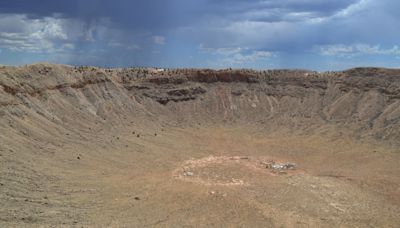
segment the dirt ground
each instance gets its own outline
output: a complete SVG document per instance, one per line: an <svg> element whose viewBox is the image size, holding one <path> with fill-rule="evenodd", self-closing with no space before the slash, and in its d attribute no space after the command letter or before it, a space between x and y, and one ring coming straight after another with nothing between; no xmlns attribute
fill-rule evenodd
<svg viewBox="0 0 400 228"><path fill-rule="evenodd" d="M48 177L29 175L29 163L11 165L12 152L2 152L2 164L0 222L4 227L13 226L137 227L178 227L183 226L250 227L394 227L400 223L400 204L399 153L376 145L358 144L347 141L315 136L310 137L268 134L241 127L214 127L210 128L175 128L159 130L156 135L144 131L139 138L130 132L119 132L118 139L107 142L101 136L87 145L71 144L34 160L41 160L40 169L46 170ZM259 162L267 159L296 163L298 167L294 170L281 174L273 174ZM14 193L12 188L22 188L25 184L24 191L29 192L31 187L42 190L19 195ZM14 169L3 170L5 162ZM184 176L184 170L191 172L191 176Z"/></svg>

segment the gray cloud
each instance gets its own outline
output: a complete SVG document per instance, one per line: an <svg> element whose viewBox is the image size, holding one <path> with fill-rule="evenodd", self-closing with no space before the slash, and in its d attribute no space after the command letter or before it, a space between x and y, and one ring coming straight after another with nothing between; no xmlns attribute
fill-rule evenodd
<svg viewBox="0 0 400 228"><path fill-rule="evenodd" d="M25 15L15 14L5 15L0 16L0 47L9 49L13 51L30 52L53 52L73 49L76 34L69 31L70 25L68 21L61 19L48 17L39 19L33 19L27 18Z"/></svg>
<svg viewBox="0 0 400 228"><path fill-rule="evenodd" d="M400 56L400 48L396 45L390 48L383 48L379 45L374 45L374 46L367 44L355 44L351 45L335 44L337 45L332 45L318 46L314 49L320 54L326 56L333 56L346 58L350 58L362 55L383 55L396 56Z"/></svg>

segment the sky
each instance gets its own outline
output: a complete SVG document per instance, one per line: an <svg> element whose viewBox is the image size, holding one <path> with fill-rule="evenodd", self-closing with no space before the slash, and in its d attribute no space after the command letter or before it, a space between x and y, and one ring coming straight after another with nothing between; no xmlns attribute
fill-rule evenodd
<svg viewBox="0 0 400 228"><path fill-rule="evenodd" d="M307 69L320 71L348 69L354 67L370 66L396 68L400 68L400 0L133 0L0 0L0 65L19 65L40 62L47 62L74 65L88 65L104 67L121 67L216 68L248 68L261 69L286 68Z"/></svg>

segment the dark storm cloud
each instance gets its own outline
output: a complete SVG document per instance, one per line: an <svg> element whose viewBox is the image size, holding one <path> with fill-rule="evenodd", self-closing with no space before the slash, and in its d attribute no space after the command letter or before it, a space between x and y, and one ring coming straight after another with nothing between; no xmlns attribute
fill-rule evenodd
<svg viewBox="0 0 400 228"><path fill-rule="evenodd" d="M79 2L75 0L69 1L62 1L40 0L35 1L17 0L4 0L0 2L0 13L15 14L26 14L32 17L41 17L50 16L56 13L65 13L69 14L77 10L76 3Z"/></svg>
<svg viewBox="0 0 400 228"><path fill-rule="evenodd" d="M25 14L32 18L36 18L53 16L71 18L79 18L85 20L95 20L101 18L109 18L118 26L129 28L148 28L155 27L159 28L163 26L172 27L186 25L196 22L202 19L206 16L212 16L220 18L227 18L237 20L256 20L275 21L279 18L283 18L284 14L295 12L309 12L321 16L326 16L346 7L356 1L354 0L322 1L323 0L269 0L265 1L253 0L248 1L238 0L221 0L217 1L213 0L150 0L142 1L120 0L109 1L109 0L40 0L35 1L17 0L2 0L0 3L0 13L16 13ZM247 12L262 11L275 13L274 16L262 18L248 16L248 18L244 17Z"/></svg>
<svg viewBox="0 0 400 228"><path fill-rule="evenodd" d="M62 0L42 0L34 1L12 0L4 0L0 2L0 13L5 13L26 14L31 18L54 17L71 18L80 19L86 21L95 21L102 18L108 18L114 22L115 26L128 27L142 27L159 26L163 24L163 20L159 20L165 16L167 5L167 1L151 0L140 2L125 0L114 1L102 0L70 0L66 1Z"/></svg>

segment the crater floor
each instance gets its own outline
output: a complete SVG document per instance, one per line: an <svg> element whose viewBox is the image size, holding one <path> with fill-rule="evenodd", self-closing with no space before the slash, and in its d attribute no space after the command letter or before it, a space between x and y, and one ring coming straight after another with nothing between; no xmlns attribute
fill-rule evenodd
<svg viewBox="0 0 400 228"><path fill-rule="evenodd" d="M400 155L397 140L399 102L395 91L385 95L381 90L367 89L363 93L353 85L341 91L328 75L327 86L303 83L285 81L271 89L267 83L242 78L239 73L210 82L186 82L187 78L180 75L171 81L173 77L152 75L127 82L117 75L118 70L86 69L82 72L66 66L36 65L21 68L3 69L1 78L0 135L0 227L7 227L192 227L396 227L400 222ZM274 161L278 164L295 164L294 168L283 169L270 168ZM41 81L46 73L53 81ZM377 104L382 104L382 110L376 111ZM298 93L301 99L291 96Z"/></svg>
<svg viewBox="0 0 400 228"><path fill-rule="evenodd" d="M116 132L108 139L107 134L86 144L70 143L46 153L43 157L15 162L4 158L13 158L13 152L2 152L1 223L6 226L21 225L63 225L127 227L134 226L250 226L254 227L279 226L291 227L296 226L393 226L400 223L399 165L399 154L375 145L359 144L344 140L315 136L301 136L267 134L240 127L212 127L208 128L168 128L155 134L142 130L139 138L129 132ZM285 174L274 174L259 162L267 159L296 162L297 168ZM47 173L45 177L31 172L32 163L40 163L40 172ZM185 176L184 171L193 172Z"/></svg>

